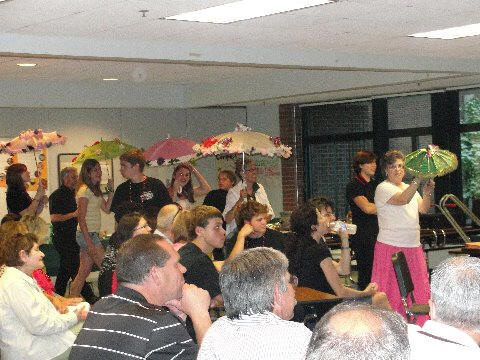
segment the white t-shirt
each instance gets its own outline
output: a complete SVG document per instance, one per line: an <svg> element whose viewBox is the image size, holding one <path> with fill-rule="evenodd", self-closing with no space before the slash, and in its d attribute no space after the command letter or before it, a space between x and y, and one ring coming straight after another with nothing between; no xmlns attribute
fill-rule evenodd
<svg viewBox="0 0 480 360"><path fill-rule="evenodd" d="M421 197L417 191L408 204L404 205L392 205L387 203L394 195L404 191L409 185L402 182L399 186L395 185L388 181L384 181L376 187L374 200L377 210L379 228L378 241L385 244L400 247L416 247L420 246L419 204Z"/></svg>
<svg viewBox="0 0 480 360"><path fill-rule="evenodd" d="M77 192L77 202L79 198L86 198L88 201L87 210L85 216L87 227L89 232L99 232L101 227L101 208L102 196L95 196L93 192L85 185L82 185Z"/></svg>

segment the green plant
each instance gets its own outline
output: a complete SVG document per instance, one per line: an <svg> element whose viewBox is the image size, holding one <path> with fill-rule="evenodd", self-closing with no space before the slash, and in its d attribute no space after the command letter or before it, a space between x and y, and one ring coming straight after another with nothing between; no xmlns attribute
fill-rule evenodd
<svg viewBox="0 0 480 360"><path fill-rule="evenodd" d="M461 155L464 199L475 198L480 198L480 132L466 132L461 134ZM466 102L460 109L461 122L465 124L472 123L480 123L480 99L474 97Z"/></svg>

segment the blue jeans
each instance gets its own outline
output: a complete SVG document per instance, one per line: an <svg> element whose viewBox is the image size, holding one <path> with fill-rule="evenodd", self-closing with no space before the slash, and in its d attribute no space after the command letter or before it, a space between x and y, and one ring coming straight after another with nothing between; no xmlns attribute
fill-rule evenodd
<svg viewBox="0 0 480 360"><path fill-rule="evenodd" d="M76 241L79 246L82 250L87 250L87 245L84 238L83 234L81 231L77 231L76 236ZM97 232L89 232L90 237L95 245L101 245L101 241L100 240Z"/></svg>

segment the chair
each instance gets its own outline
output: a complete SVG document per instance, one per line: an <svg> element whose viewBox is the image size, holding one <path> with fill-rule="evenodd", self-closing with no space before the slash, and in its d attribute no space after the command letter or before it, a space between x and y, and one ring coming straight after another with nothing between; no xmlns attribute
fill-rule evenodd
<svg viewBox="0 0 480 360"><path fill-rule="evenodd" d="M407 315L407 319L409 323L414 323L418 315L429 315L429 304L416 304L413 293L414 287L404 253L400 251L392 254L392 261L399 289L401 296L404 309ZM412 305L408 306L407 300L409 297Z"/></svg>

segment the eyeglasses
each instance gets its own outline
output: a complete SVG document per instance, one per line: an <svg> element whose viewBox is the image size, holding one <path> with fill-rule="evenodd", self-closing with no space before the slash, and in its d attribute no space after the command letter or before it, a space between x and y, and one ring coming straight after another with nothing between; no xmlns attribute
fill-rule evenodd
<svg viewBox="0 0 480 360"><path fill-rule="evenodd" d="M254 172L258 169L255 167L253 168L243 170L246 172Z"/></svg>
<svg viewBox="0 0 480 360"><path fill-rule="evenodd" d="M293 286L292 287L296 288L298 285L298 277L294 275L290 275L289 283Z"/></svg>

